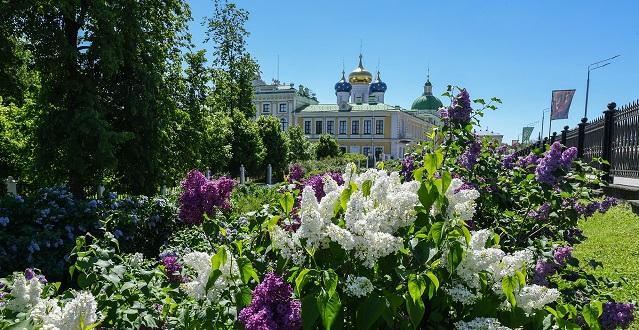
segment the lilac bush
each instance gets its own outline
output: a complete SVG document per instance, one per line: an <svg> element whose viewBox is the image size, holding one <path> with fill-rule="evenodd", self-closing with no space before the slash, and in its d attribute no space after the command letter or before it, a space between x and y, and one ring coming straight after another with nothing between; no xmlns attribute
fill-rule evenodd
<svg viewBox="0 0 639 330"><path fill-rule="evenodd" d="M413 172L415 169L415 158L413 155L409 155L405 157L405 158L401 160L401 168L400 173L404 178L405 181L411 181L413 178Z"/></svg>
<svg viewBox="0 0 639 330"><path fill-rule="evenodd" d="M247 330L256 330L299 329L301 326L301 301L292 298L292 289L290 285L283 280L283 278L271 272L266 275L262 283L257 286L253 292L252 300L250 305L240 311L238 318Z"/></svg>
<svg viewBox="0 0 639 330"><path fill-rule="evenodd" d="M603 306L603 310L602 314L599 319L601 326L605 329L616 329L619 327L624 329L629 327L630 323L634 320L634 304L628 303L609 302L605 302Z"/></svg>
<svg viewBox="0 0 639 330"><path fill-rule="evenodd" d="M185 223L198 225L202 223L205 214L210 217L215 215L216 210L228 210L231 208L230 197L232 190L236 183L235 180L226 177L222 177L212 180L206 178L202 173L197 170L192 170L187 175L186 179L180 184L184 190L180 197L180 207L179 216Z"/></svg>
<svg viewBox="0 0 639 330"><path fill-rule="evenodd" d="M290 183L301 182L304 176L304 171L303 167L299 164L294 164L289 167L289 171L288 182Z"/></svg>
<svg viewBox="0 0 639 330"><path fill-rule="evenodd" d="M560 265L565 265L567 261L571 256L573 249L572 247L568 246L563 246L565 247L560 247L556 249L553 253L553 256L556 262Z"/></svg>
<svg viewBox="0 0 639 330"><path fill-rule="evenodd" d="M469 170L474 166L481 151L482 146L480 142L477 138L473 141L472 141L470 146L458 159L459 165Z"/></svg>

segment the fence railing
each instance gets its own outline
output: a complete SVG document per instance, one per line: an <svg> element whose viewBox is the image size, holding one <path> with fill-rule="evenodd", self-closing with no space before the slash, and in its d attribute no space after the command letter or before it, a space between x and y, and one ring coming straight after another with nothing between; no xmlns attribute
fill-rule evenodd
<svg viewBox="0 0 639 330"><path fill-rule="evenodd" d="M620 177L639 178L639 100L617 109L614 102L610 103L602 115L590 121L584 117L576 128L571 129L566 125L561 133L561 143L567 147L576 147L580 158L604 170L608 181L615 176ZM542 141L537 141L515 152L519 156L524 156L528 154L535 148L541 147L556 140L558 134L554 133L550 139L546 138ZM597 163L591 163L596 157L606 160L610 165L597 166Z"/></svg>

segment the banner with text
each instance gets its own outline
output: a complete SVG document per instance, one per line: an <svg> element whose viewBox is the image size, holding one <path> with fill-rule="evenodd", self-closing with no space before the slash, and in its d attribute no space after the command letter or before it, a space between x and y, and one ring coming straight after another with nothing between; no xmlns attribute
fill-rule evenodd
<svg viewBox="0 0 639 330"><path fill-rule="evenodd" d="M551 118L551 120L562 119L567 119L570 107L575 91L574 89L570 90L553 90L552 93Z"/></svg>
<svg viewBox="0 0 639 330"><path fill-rule="evenodd" d="M530 140L531 135L534 129L534 127L523 127L522 132L522 143L528 143Z"/></svg>

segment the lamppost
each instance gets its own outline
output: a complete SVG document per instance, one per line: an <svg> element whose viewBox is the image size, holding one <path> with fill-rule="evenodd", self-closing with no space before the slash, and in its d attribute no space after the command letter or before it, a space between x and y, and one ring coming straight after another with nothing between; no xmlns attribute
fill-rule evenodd
<svg viewBox="0 0 639 330"><path fill-rule="evenodd" d="M584 118L587 122L588 99L589 95L589 90L590 72L597 69L604 67L612 63L610 61L622 55L617 55L594 63L593 63L588 66L587 79L587 85L586 94L585 107Z"/></svg>
<svg viewBox="0 0 639 330"><path fill-rule="evenodd" d="M542 141L542 139L544 135L544 131L545 113L551 108L546 108L542 110L541 128L541 130L539 134L539 141Z"/></svg>

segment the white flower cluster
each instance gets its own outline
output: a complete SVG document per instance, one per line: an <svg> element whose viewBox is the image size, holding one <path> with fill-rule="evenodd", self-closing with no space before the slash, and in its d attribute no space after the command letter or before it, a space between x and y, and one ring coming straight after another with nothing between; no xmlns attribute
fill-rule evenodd
<svg viewBox="0 0 639 330"><path fill-rule="evenodd" d="M476 204L475 200L481 196L478 191L474 189L469 189L459 190L464 185L463 181L457 178L453 178L445 194L449 203L447 211L448 215L451 219L458 218L467 221L471 220L475 213Z"/></svg>
<svg viewBox="0 0 639 330"><path fill-rule="evenodd" d="M523 287L520 291L516 292L515 295L517 305L527 312L532 312L533 310L540 309L544 308L544 306L555 301L559 297L560 293L555 289L551 289L545 286L533 285Z"/></svg>
<svg viewBox="0 0 639 330"><path fill-rule="evenodd" d="M192 252L184 256L184 263L194 269L197 273L197 277L191 281L182 285L183 289L188 295L197 300L202 300L207 299L213 301L218 301L223 293L229 286L236 285L241 283L237 261L229 251L226 251L227 257L226 262L219 267L221 274L211 288L207 292L206 286L209 276L212 270L211 261L212 255L202 252Z"/></svg>
<svg viewBox="0 0 639 330"><path fill-rule="evenodd" d="M311 187L305 187L302 193L300 212L301 225L296 232L287 233L278 227L271 232L275 246L285 258L289 257L299 265L304 259L301 240L305 241L304 248L312 250L326 247L330 241L337 242L345 251L353 251L354 255L367 267L372 267L379 258L395 253L403 247L403 239L393 235L397 229L410 225L415 219L414 206L418 204L417 191L420 183L416 181L402 183L398 172L388 173L382 170L370 169L359 175L353 172L354 165L349 164L343 176L345 183L341 186L328 176L324 176L324 190L326 195L318 202ZM353 191L347 204L344 216L344 227L333 223L334 210L338 206L342 193L352 185L357 186L357 190ZM365 196L363 184L370 181L370 192Z"/></svg>
<svg viewBox="0 0 639 330"><path fill-rule="evenodd" d="M494 318L487 318L479 317L467 322L463 321L459 321L455 323L455 327L459 330L509 330L511 329L500 324L498 320Z"/></svg>
<svg viewBox="0 0 639 330"><path fill-rule="evenodd" d="M503 297L501 281L504 277L513 276L518 271L526 272L526 265L533 263L533 253L529 250L523 250L508 254L497 248L485 248L486 242L494 234L488 230L480 230L472 233L470 243L466 249L464 257L456 269L457 274L463 283L448 289L449 293L454 300L467 304L473 304L475 295L471 292L480 288L479 272L487 272L489 283L495 293ZM517 304L527 312L541 308L557 299L559 295L558 290L535 285L526 285L515 292Z"/></svg>
<svg viewBox="0 0 639 330"><path fill-rule="evenodd" d="M464 305L471 305L473 304L482 297L481 293L477 293L477 294L473 292L462 284L457 282L451 286L445 288L447 292L453 301L462 303Z"/></svg>
<svg viewBox="0 0 639 330"><path fill-rule="evenodd" d="M364 277L356 277L348 274L345 284L344 290L349 296L361 298L366 296L372 292L374 288L372 282L368 278Z"/></svg>
<svg viewBox="0 0 639 330"><path fill-rule="evenodd" d="M37 323L42 325L42 330L56 330L79 329L84 329L99 321L99 316L97 312L97 302L91 293L85 291L76 293L74 298L68 302L61 308L57 299L45 299L40 301L31 311L30 315Z"/></svg>
<svg viewBox="0 0 639 330"><path fill-rule="evenodd" d="M42 290L42 285L37 277L33 277L28 281L22 273L14 273L14 280L10 294L14 298L6 305L10 310L17 311L24 311L35 306L39 303Z"/></svg>

